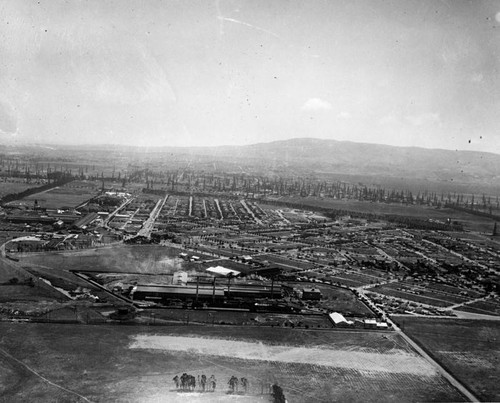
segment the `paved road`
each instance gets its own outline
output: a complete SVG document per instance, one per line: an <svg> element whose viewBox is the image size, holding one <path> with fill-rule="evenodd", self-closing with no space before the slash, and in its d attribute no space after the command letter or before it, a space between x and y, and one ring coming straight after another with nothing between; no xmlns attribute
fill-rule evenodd
<svg viewBox="0 0 500 403"><path fill-rule="evenodd" d="M255 216L253 212L248 206L245 201L246 200L240 200L240 203L244 208L253 218L256 223L260 225L263 225L262 221L260 220Z"/></svg>
<svg viewBox="0 0 500 403"><path fill-rule="evenodd" d="M384 311L387 322L391 324L394 330L397 332L423 357L446 379L468 399L472 402L479 402L479 399L475 396L467 389L450 373L436 361L432 357L407 335L389 318L387 316Z"/></svg>
<svg viewBox="0 0 500 403"><path fill-rule="evenodd" d="M107 227L109 222L110 222L119 211L132 202L135 198L136 197L131 197L133 198L128 199L123 203L116 209L111 213L108 216L104 221L104 227Z"/></svg>
<svg viewBox="0 0 500 403"><path fill-rule="evenodd" d="M170 195L166 195L163 199L158 201L156 205L151 212L149 217L144 223L140 230L138 231L137 235L146 237L150 238L152 230L153 230L154 224L160 213L163 207L169 196Z"/></svg>
<svg viewBox="0 0 500 403"><path fill-rule="evenodd" d="M476 397L467 389L450 373L429 355L416 343L389 319L387 321L391 322L395 330L421 355L428 360L430 364L434 366L441 375L446 379L468 399L472 402L479 402L479 399Z"/></svg>

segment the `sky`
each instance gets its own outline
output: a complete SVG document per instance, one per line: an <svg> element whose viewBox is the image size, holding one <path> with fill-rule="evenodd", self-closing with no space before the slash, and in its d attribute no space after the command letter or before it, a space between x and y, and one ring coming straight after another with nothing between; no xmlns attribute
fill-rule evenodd
<svg viewBox="0 0 500 403"><path fill-rule="evenodd" d="M146 1L115 0L73 1L45 0L4 0L0 4L0 142L67 144L120 144L146 146L238 145L306 137L407 146L500 152L500 1L427 0L305 1L284 0Z"/></svg>

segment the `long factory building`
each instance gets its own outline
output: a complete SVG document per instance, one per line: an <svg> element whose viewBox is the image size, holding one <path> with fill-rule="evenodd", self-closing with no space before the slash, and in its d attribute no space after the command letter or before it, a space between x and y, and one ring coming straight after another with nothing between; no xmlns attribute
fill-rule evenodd
<svg viewBox="0 0 500 403"><path fill-rule="evenodd" d="M282 298L282 289L280 285L267 286L251 285L235 285L228 288L227 286L188 285L184 286L172 285L165 285L161 286L155 285L136 285L132 290L130 295L133 300L142 301L148 301L162 303L172 299L185 300L192 300L222 302L225 300L238 298L246 300L267 298L276 299Z"/></svg>

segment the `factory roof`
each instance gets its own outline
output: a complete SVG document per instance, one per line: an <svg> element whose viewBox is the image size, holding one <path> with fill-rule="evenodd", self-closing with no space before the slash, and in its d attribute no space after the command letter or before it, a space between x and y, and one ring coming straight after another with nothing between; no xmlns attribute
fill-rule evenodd
<svg viewBox="0 0 500 403"><path fill-rule="evenodd" d="M207 273L208 272L222 276L228 276L229 274L233 274L231 275L236 276L240 274L240 272L235 270L225 268L221 266L217 266L215 267L211 267L206 269Z"/></svg>

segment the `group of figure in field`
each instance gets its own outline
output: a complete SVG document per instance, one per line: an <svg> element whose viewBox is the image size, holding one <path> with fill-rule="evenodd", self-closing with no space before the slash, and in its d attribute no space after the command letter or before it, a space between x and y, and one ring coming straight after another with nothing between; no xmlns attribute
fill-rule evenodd
<svg viewBox="0 0 500 403"><path fill-rule="evenodd" d="M212 374L208 379L205 374L196 377L187 373L183 373L180 377L176 375L173 379L176 389L180 389L184 391L196 391L196 386L197 384L200 391L207 392L214 392L216 388L216 377Z"/></svg>
<svg viewBox="0 0 500 403"><path fill-rule="evenodd" d="M232 376L228 382L229 388L231 393L238 393L240 384L244 392L245 393L246 393L249 385L248 379L243 377L239 380L236 376Z"/></svg>
<svg viewBox="0 0 500 403"><path fill-rule="evenodd" d="M214 392L216 388L217 382L215 376L212 374L208 379L205 374L196 377L187 373L183 373L180 377L176 375L173 379L173 381L177 390L188 391L195 391L198 384L198 391L207 392ZM236 376L232 376L228 382L230 393L238 393L240 387L245 394L247 392L249 385L249 381L243 377L239 380Z"/></svg>

